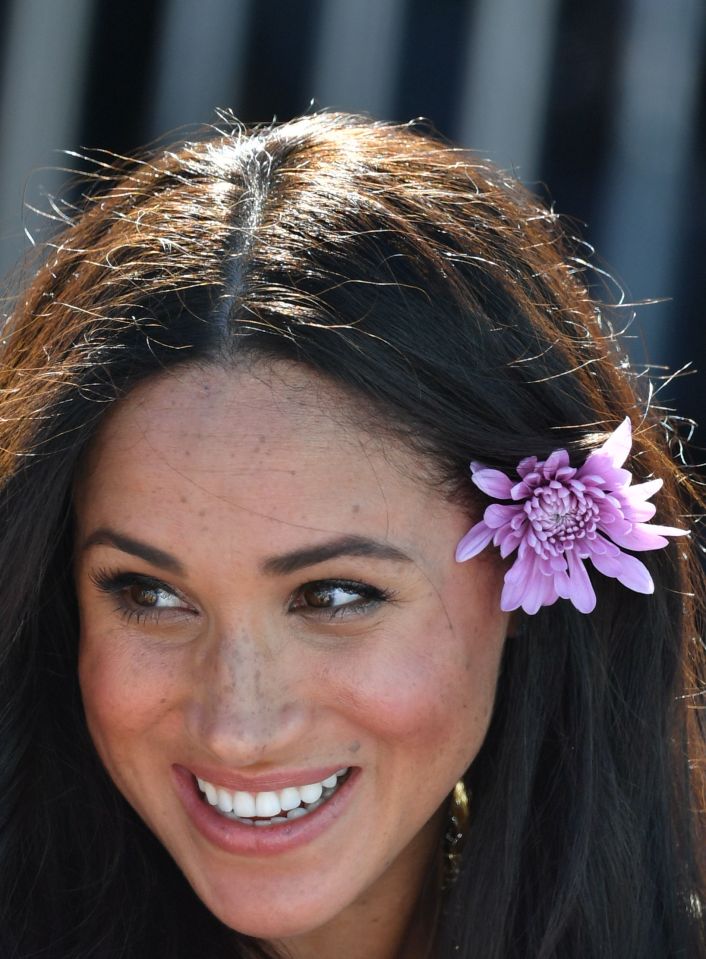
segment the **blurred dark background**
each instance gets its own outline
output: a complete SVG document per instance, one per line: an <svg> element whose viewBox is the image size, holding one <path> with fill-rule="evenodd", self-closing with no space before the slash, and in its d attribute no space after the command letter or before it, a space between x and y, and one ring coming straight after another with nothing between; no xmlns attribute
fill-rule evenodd
<svg viewBox="0 0 706 959"><path fill-rule="evenodd" d="M701 421L699 445L706 446L706 340L702 318L706 281L706 9L705 0L138 0L0 0L0 272L5 273L25 248L38 220L25 205L48 209L51 195L66 191L63 167L82 168L80 163L60 151L96 147L127 154L170 130L180 139L182 125L214 121L216 107L229 107L245 122L285 119L317 106L367 111L383 119L429 118L441 133L506 167L552 202L599 252L598 264L616 278L628 301L659 300L639 308L631 330L633 359L678 370L691 361L696 370L663 386L661 402Z"/></svg>

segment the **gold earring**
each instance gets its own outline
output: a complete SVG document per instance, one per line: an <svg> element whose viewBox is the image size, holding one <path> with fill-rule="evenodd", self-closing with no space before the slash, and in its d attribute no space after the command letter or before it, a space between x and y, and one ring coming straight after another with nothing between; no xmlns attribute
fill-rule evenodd
<svg viewBox="0 0 706 959"><path fill-rule="evenodd" d="M445 837L444 850L445 867L442 887L445 890L451 887L456 881L460 873L463 846L467 831L470 805L468 793L462 778L455 785L450 796L449 805L449 820Z"/></svg>

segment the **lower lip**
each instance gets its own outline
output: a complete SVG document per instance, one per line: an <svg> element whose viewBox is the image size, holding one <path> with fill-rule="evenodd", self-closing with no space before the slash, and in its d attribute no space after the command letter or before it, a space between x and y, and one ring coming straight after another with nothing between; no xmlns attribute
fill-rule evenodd
<svg viewBox="0 0 706 959"><path fill-rule="evenodd" d="M346 779L331 797L315 810L294 820L262 827L240 823L222 816L203 799L194 777L185 767L174 765L172 771L177 793L197 830L213 845L231 854L251 856L275 855L296 849L314 840L337 820L344 812L360 773L360 768L353 768Z"/></svg>

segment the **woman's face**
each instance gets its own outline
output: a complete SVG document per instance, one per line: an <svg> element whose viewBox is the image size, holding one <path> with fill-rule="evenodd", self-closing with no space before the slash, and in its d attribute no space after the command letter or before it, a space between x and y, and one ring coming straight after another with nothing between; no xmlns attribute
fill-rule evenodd
<svg viewBox="0 0 706 959"><path fill-rule="evenodd" d="M101 759L119 790L164 844L206 906L228 926L259 938L280 939L317 931L366 904L395 897L408 910L444 829L446 796L478 752L489 722L508 619L498 608L502 571L493 557L456 564L454 548L471 523L467 513L425 484L407 451L353 426L355 411L335 389L302 370L283 365L255 373L186 368L150 380L121 401L103 424L76 488L77 543L76 578L81 614L80 679L88 724Z"/></svg>

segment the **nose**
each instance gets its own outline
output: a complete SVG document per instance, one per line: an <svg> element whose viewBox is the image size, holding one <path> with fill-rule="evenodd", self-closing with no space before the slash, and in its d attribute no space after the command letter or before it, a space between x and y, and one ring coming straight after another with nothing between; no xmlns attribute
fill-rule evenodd
<svg viewBox="0 0 706 959"><path fill-rule="evenodd" d="M206 749L216 761L230 767L242 767L287 758L301 741L308 722L309 708L299 693L295 666L285 644L268 642L243 627L213 639L198 665L196 682L192 688L187 715L191 735L201 750Z"/></svg>

